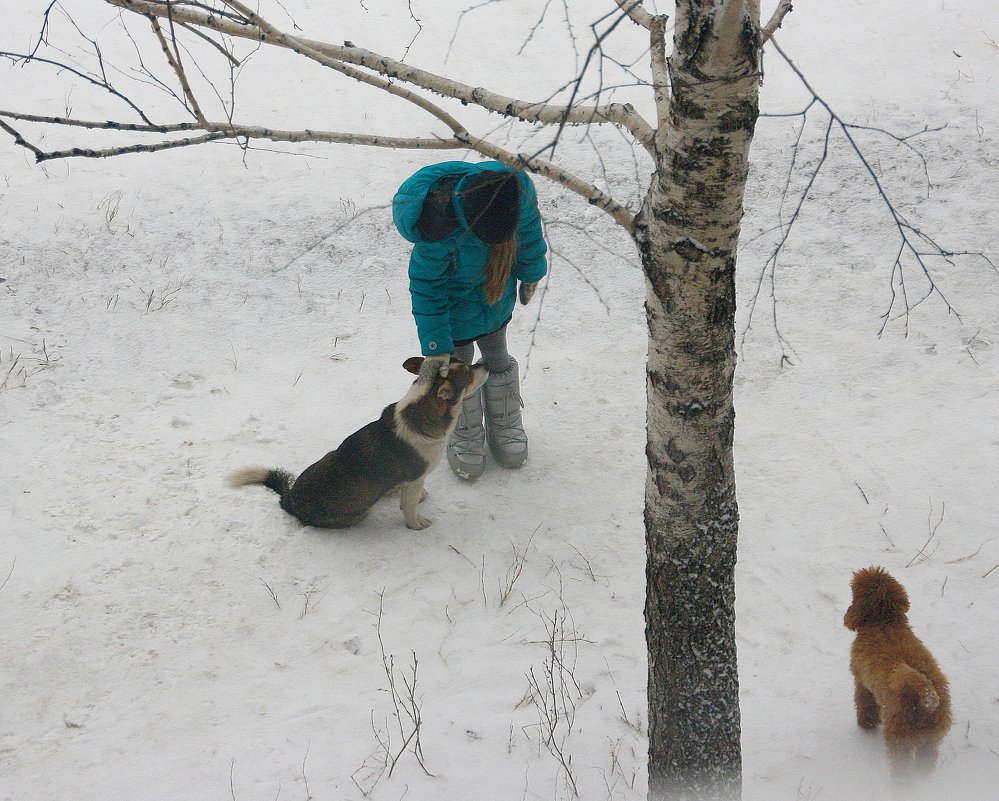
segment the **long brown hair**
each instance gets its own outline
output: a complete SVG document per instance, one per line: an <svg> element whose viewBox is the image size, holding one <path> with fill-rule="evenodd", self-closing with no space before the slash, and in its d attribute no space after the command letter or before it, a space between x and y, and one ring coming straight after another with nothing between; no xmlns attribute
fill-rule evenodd
<svg viewBox="0 0 999 801"><path fill-rule="evenodd" d="M485 293L486 300L489 305L495 304L503 295L513 267L517 251L517 240L515 235L505 242L491 246L485 269L486 278Z"/></svg>

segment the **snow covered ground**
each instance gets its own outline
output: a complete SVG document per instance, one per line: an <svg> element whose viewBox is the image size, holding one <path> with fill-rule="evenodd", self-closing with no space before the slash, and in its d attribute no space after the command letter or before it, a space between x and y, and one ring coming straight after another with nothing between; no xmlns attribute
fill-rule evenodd
<svg viewBox="0 0 999 801"><path fill-rule="evenodd" d="M543 301L516 312L510 342L521 364L532 457L520 472L492 468L472 487L440 468L428 482L431 529L409 532L395 504L384 501L359 528L334 533L299 527L264 489L227 490L221 477L247 463L302 469L403 394L410 381L400 364L418 348L408 306L405 248L385 208L396 186L418 166L453 155L302 145L243 151L230 145L39 166L3 135L0 161L0 800L123 799L553 799L573 796L561 752L582 799L641 799L646 789L644 602L644 284L632 245L598 211L539 179L539 195L555 253ZM890 298L898 232L862 165L839 134L775 271L777 331L767 276L748 332L748 315L773 239L799 117L766 117L758 123L740 264L737 450L741 533L737 588L746 801L886 799L889 786L880 738L855 727L844 614L852 570L881 563L910 590L913 624L951 678L955 724L925 798L994 801L999 783L999 528L999 274L974 256L933 263L935 280L960 319L935 294L877 336ZM999 21L992 0L798 3L778 38L842 119L903 134L942 127L909 140L927 159L875 131L854 131L886 189L910 222L951 250L985 251L999 264ZM466 15L443 63L462 3L413 4L423 24L406 60L528 98L542 96L576 68L561 18L548 18L509 70L480 55L518 50L541 7L513 0ZM240 79L248 122L423 134L405 108L294 60L257 53ZM371 1L331 14L324 4L301 0L283 4L307 35L401 56L417 31L402 2ZM0 108L91 118L121 107L42 68L2 68ZM649 171L612 132L572 133L560 157L580 174L600 175L592 143L602 147L607 186L622 200L637 198ZM763 110L777 114L802 110L809 97L775 53L768 53ZM29 48L44 5L2 0L2 49ZM88 35L112 36L105 56L123 64L129 56L98 2L67 3ZM784 219L820 155L824 118L813 108ZM585 56L587 27L609 5L593 1L576 15L579 52ZM82 135L23 126L46 146L78 144ZM279 25L289 24L281 5L265 0L262 10ZM927 287L910 271L905 287L917 299ZM641 53L641 35L621 28L626 47ZM484 132L498 123L472 115Z"/></svg>

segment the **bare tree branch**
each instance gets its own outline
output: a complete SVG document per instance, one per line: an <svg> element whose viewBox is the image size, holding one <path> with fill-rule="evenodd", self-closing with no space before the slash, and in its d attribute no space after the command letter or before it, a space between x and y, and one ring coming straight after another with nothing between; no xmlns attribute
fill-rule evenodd
<svg viewBox="0 0 999 801"><path fill-rule="evenodd" d="M39 56L6 51L0 51L0 58L7 58L15 62L21 61L26 62L36 62L50 65L69 72L86 81L105 90L114 96L119 98L135 111L137 115L147 123L151 124L151 121L139 107L127 97L112 86L105 77L99 79L69 65Z"/></svg>
<svg viewBox="0 0 999 801"><path fill-rule="evenodd" d="M760 30L759 41L760 46L763 46L766 42L772 38L775 33L781 26L784 19L793 9L792 0L781 0L768 23Z"/></svg>
<svg viewBox="0 0 999 801"><path fill-rule="evenodd" d="M49 16L59 0L52 0L46 8L43 14L43 22L37 40L30 53L28 58L33 58L42 45L47 42L47 36L49 25Z"/></svg>
<svg viewBox="0 0 999 801"><path fill-rule="evenodd" d="M778 320L776 290L776 273L779 256L786 243L819 174L829 155L830 136L833 124L831 117L827 125L823 142L823 150L817 165L810 175L805 188L801 194L790 218L786 223L781 219L779 229L783 232L781 237L771 253L760 274L758 282L748 310L747 322L742 334L743 344L752 325L752 321L764 282L768 275L773 306L773 317L774 327L781 350L781 366L792 363L787 351L792 349L781 332ZM783 198L787 197L790 182L797 158L800 140L804 127L804 122L794 145L792 159L782 197L781 210L783 210Z"/></svg>
<svg viewBox="0 0 999 801"><path fill-rule="evenodd" d="M622 262L628 267L637 270L641 270L641 264L635 260L622 253L617 249L611 247L599 239L585 226L565 220L554 219L546 222L546 226L552 228L567 228L574 232L574 235L584 237L596 248L601 250L609 256Z"/></svg>
<svg viewBox="0 0 999 801"><path fill-rule="evenodd" d="M635 214L591 183L538 156L512 152L468 132L455 118L431 101L379 75L372 75L323 52L358 51L357 47L335 48L295 37L279 31L239 0L221 0L230 13L228 18L216 14L208 28L220 32L223 24L244 28L234 34L288 48L357 80L388 92L410 102L431 114L451 129L451 137L400 138L315 130L281 131L262 126L210 121L201 112L184 72L175 38L173 45L156 22L155 17L165 17L173 23L198 25L206 22L190 15L204 15L204 4L180 0L105 0L111 4L153 17L156 34L163 52L181 83L188 104L199 118L198 124L141 125L112 122L100 122L0 111L0 117L85 128L153 133L202 132L202 135L151 143L137 143L111 148L74 148L47 152L29 142L17 131L5 124L4 130L14 136L17 144L30 150L38 161L72 157L101 158L130 153L155 151L189 146L222 139L234 139L243 143L256 139L287 142L317 141L408 149L450 149L467 148L515 167L543 175L562 184L609 214L630 233L634 233ZM244 21L240 27L233 20L237 16ZM383 63L382 69L392 77L391 72ZM451 83L433 76L444 85ZM247 37L246 30L256 31Z"/></svg>
<svg viewBox="0 0 999 801"><path fill-rule="evenodd" d="M666 51L665 29L668 18L662 15L653 18L650 27L651 50L650 57L655 103L657 110L657 144L661 146L661 140L668 133L669 93L669 72Z"/></svg>
<svg viewBox="0 0 999 801"><path fill-rule="evenodd" d="M402 60L404 62L416 40L423 31L423 26L421 20L416 16L412 6L412 0L407 0L409 14L411 18L417 26L417 30L406 47L403 54Z"/></svg>
<svg viewBox="0 0 999 801"><path fill-rule="evenodd" d="M866 131L876 133L891 138L917 156L921 162L926 183L927 195L929 198L932 185L929 175L927 161L922 152L912 145L909 140L926 133L941 131L947 127L947 123L933 128L925 125L922 130L905 136L900 136L882 128L860 125L852 123L842 123L845 127L853 130Z"/></svg>
<svg viewBox="0 0 999 801"><path fill-rule="evenodd" d="M305 142L320 142L403 149L464 149L467 145L455 139L405 138L308 129L297 131L278 130L260 126L249 126L207 121L204 127L196 123L182 123L157 126L43 117L0 110L0 117L83 128L153 133L165 133L205 131L207 135L147 144L138 144L102 149L74 148L67 150L45 152L27 142L15 129L0 121L0 127L15 137L15 143L32 151L38 162L71 157L102 158L140 152L150 152L194 145L225 139L263 139L278 142L298 143Z"/></svg>
<svg viewBox="0 0 999 801"><path fill-rule="evenodd" d="M522 56L529 44L533 41L536 34L546 19L548 10L553 0L546 0L540 16L530 29L526 38L517 51L517 57ZM568 12L567 0L561 0L567 30L576 58L576 63L578 68L579 53L575 34L573 28L572 22Z"/></svg>
<svg viewBox="0 0 999 801"><path fill-rule="evenodd" d="M235 0L222 0L225 4L243 14L248 23L259 31L261 40L288 48L358 81L378 88L413 104L433 115L443 122L456 134L464 131L463 127L457 120L434 103L379 76L371 75L344 64L338 57L328 55L320 49L328 46L282 33L242 3ZM142 0L105 0L114 5L120 5L127 8L136 3L155 6L159 4Z"/></svg>
<svg viewBox="0 0 999 801"><path fill-rule="evenodd" d="M654 22L654 17L642 7L641 0L613 0L624 13L628 17L637 24L650 30Z"/></svg>
<svg viewBox="0 0 999 801"><path fill-rule="evenodd" d="M156 18L152 16L150 23L159 42L163 53L178 79L191 111L202 127L207 127L207 122L193 93L182 65L174 33L172 32L173 51L168 43ZM174 23L171 18L171 29Z"/></svg>
<svg viewBox="0 0 999 801"><path fill-rule="evenodd" d="M535 155L515 153L466 131L460 122L434 102L399 85L399 80L466 102L471 102L515 119L558 124L560 132L566 124L613 121L651 150L653 130L629 105L615 104L583 106L527 103L454 82L347 44L341 47L292 36L275 28L241 0L202 2L198 0L104 0L111 5L149 18L161 49L181 86L182 97L171 91L196 117L198 124L178 123L156 125L144 116L144 125L109 121L103 122L1 111L0 118L93 129L169 134L182 132L194 135L150 143L136 143L110 148L75 147L71 149L44 151L5 122L3 130L13 135L17 144L31 151L37 161L73 157L102 158L123 154L176 148L225 139L236 139L244 149L252 139L288 142L317 141L412 149L449 149L468 148L516 167L543 175L557 181L611 215L630 233L634 233L634 213L592 184ZM187 78L175 29L191 30L218 47L205 31L288 48L346 76L399 97L430 113L450 129L450 136L412 137L406 138L312 130L282 131L263 126L235 123L230 110L227 123L212 122L204 115ZM645 13L631 0L617 2L622 13L609 30L627 17L644 19ZM238 64L226 46L225 54L232 70ZM167 19L170 25L169 36L156 20ZM601 34L594 29L598 41L590 56L599 51ZM170 91L145 67L145 74ZM574 93L578 91L582 75L576 79ZM106 77L99 85L111 89Z"/></svg>
<svg viewBox="0 0 999 801"><path fill-rule="evenodd" d="M230 137L230 135L222 131L205 134L201 136L177 139L147 144L135 144L104 149L74 148L62 151L44 152L27 142L11 127L0 121L0 127L13 135L17 144L25 147L35 154L36 162L73 157L98 158L104 158L135 153L148 153L197 145Z"/></svg>
<svg viewBox="0 0 999 801"><path fill-rule="evenodd" d="M231 52L196 27L185 23L177 22L177 27L181 28L200 38L214 48L226 58L232 66L239 67L241 63Z"/></svg>
<svg viewBox="0 0 999 801"><path fill-rule="evenodd" d="M646 146L651 146L653 132L651 127L631 105L614 103L603 106L586 106L574 107L524 101L497 94L483 88L466 85L355 46L339 46L284 34L262 20L256 13L235 0L222 0L232 9L238 9L241 19L232 14L219 14L216 9L198 10L203 4L171 1L172 13L176 20L238 37L267 43L291 49L363 82L371 83L366 73L347 73L346 63L360 66L392 79L403 81L467 104L472 104L525 121L546 124L564 124L612 123L624 127ZM112 5L145 15L167 17L167 0L103 0ZM325 56L329 61L320 60L315 54Z"/></svg>
<svg viewBox="0 0 999 801"><path fill-rule="evenodd" d="M15 144L25 148L34 153L37 161L43 160L44 155L42 151L22 138L19 132L0 119L0 128L10 134L14 139Z"/></svg>
<svg viewBox="0 0 999 801"><path fill-rule="evenodd" d="M552 163L531 155L515 154L489 142L465 134L455 137L476 151L516 168L538 174L555 181L582 196L591 204L605 211L631 234L635 234L635 214L595 186L582 180Z"/></svg>
<svg viewBox="0 0 999 801"><path fill-rule="evenodd" d="M569 84L571 90L566 113L558 123L558 129L551 142L534 155L540 155L546 151L550 151L553 157L558 143L566 126L571 123L569 118L579 96L583 80L595 56L599 55L597 62L597 68L601 76L595 96L599 97L604 92L603 69L603 61L605 57L603 50L603 42L617 27L628 16L626 12L621 14L603 31L598 31L598 26L608 19L613 17L614 13L608 13L590 25L595 41L588 51L582 66L577 75ZM635 136L646 148L650 155L655 155L655 132L651 132L653 139L649 140L637 135Z"/></svg>
<svg viewBox="0 0 999 801"><path fill-rule="evenodd" d="M634 233L634 213L594 186L550 162L529 155L515 154L487 141L463 132L450 139L402 138L316 130L282 131L263 127L207 122L207 135L149 144L139 144L103 149L74 148L67 150L45 152L25 140L18 131L0 120L0 127L15 137L15 143L30 150L38 162L68 157L102 158L140 152L151 152L194 145L224 139L264 139L283 142L303 142L310 141L406 149L462 149L467 147L518 169L524 169L552 179L584 197L589 203L608 213L630 233ZM183 123L157 126L43 117L0 110L0 117L83 128L154 133L192 132L203 129L196 123Z"/></svg>
<svg viewBox="0 0 999 801"><path fill-rule="evenodd" d="M34 123L51 124L67 127L75 127L93 129L101 129L136 132L163 133L199 130L199 124L195 122L176 123L160 125L151 123L147 124L117 122L113 121L92 121L69 118L29 114L4 110L0 110L0 117Z"/></svg>
<svg viewBox="0 0 999 801"><path fill-rule="evenodd" d="M938 258L952 265L955 257L974 256L982 259L998 272L996 265L982 252L956 251L943 247L931 236L910 222L898 209L854 135L855 131L875 131L891 138L920 155L928 183L925 159L907 140L934 129L927 127L915 134L900 136L884 130L845 122L839 115L814 89L797 66L780 47L774 37L770 42L813 98L803 111L782 116L801 116L803 123L796 142L784 194L786 198L791 175L796 164L801 136L809 111L818 104L828 115L823 141L823 153L813 170L791 216L786 222L782 219L778 228L782 233L763 269L751 304L743 337L750 330L762 283L768 275L773 289L778 258L826 160L834 130L840 132L870 178L879 197L890 216L899 237L899 246L894 260L889 283L890 297L888 307L882 316L882 325L878 333L882 335L890 322L901 317L908 321L908 314L933 294L943 302L948 312L960 317L934 276L929 260ZM913 300L906 282L906 263L916 265L928 288L922 296ZM778 329L778 336L782 349L782 364L787 360L785 342ZM896 305L901 305L902 309L898 316L894 316ZM774 293L774 318L776 327L776 297Z"/></svg>

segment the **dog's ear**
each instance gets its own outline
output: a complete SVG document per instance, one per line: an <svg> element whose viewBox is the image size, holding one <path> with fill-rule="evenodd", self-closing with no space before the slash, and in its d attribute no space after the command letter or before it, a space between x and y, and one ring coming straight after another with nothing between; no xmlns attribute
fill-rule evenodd
<svg viewBox="0 0 999 801"><path fill-rule="evenodd" d="M844 626L851 631L857 631L862 622L860 619L860 614L856 604L851 604L844 616Z"/></svg>
<svg viewBox="0 0 999 801"><path fill-rule="evenodd" d="M409 357L403 364L404 369L413 374L419 375L421 367L424 361L424 357Z"/></svg>
<svg viewBox="0 0 999 801"><path fill-rule="evenodd" d="M903 586L881 567L870 567L856 572L851 583L854 600L844 616L844 624L848 629L856 631L863 625L887 625L905 622L909 604L908 597Z"/></svg>

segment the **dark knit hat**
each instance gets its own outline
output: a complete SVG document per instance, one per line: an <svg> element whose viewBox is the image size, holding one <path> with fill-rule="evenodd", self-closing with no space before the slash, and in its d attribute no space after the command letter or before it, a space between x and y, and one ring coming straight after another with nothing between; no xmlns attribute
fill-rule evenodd
<svg viewBox="0 0 999 801"><path fill-rule="evenodd" d="M461 215L474 235L488 244L501 244L512 238L517 231L520 214L520 188L516 171L487 170L464 177L458 184L455 191L456 204Z"/></svg>

